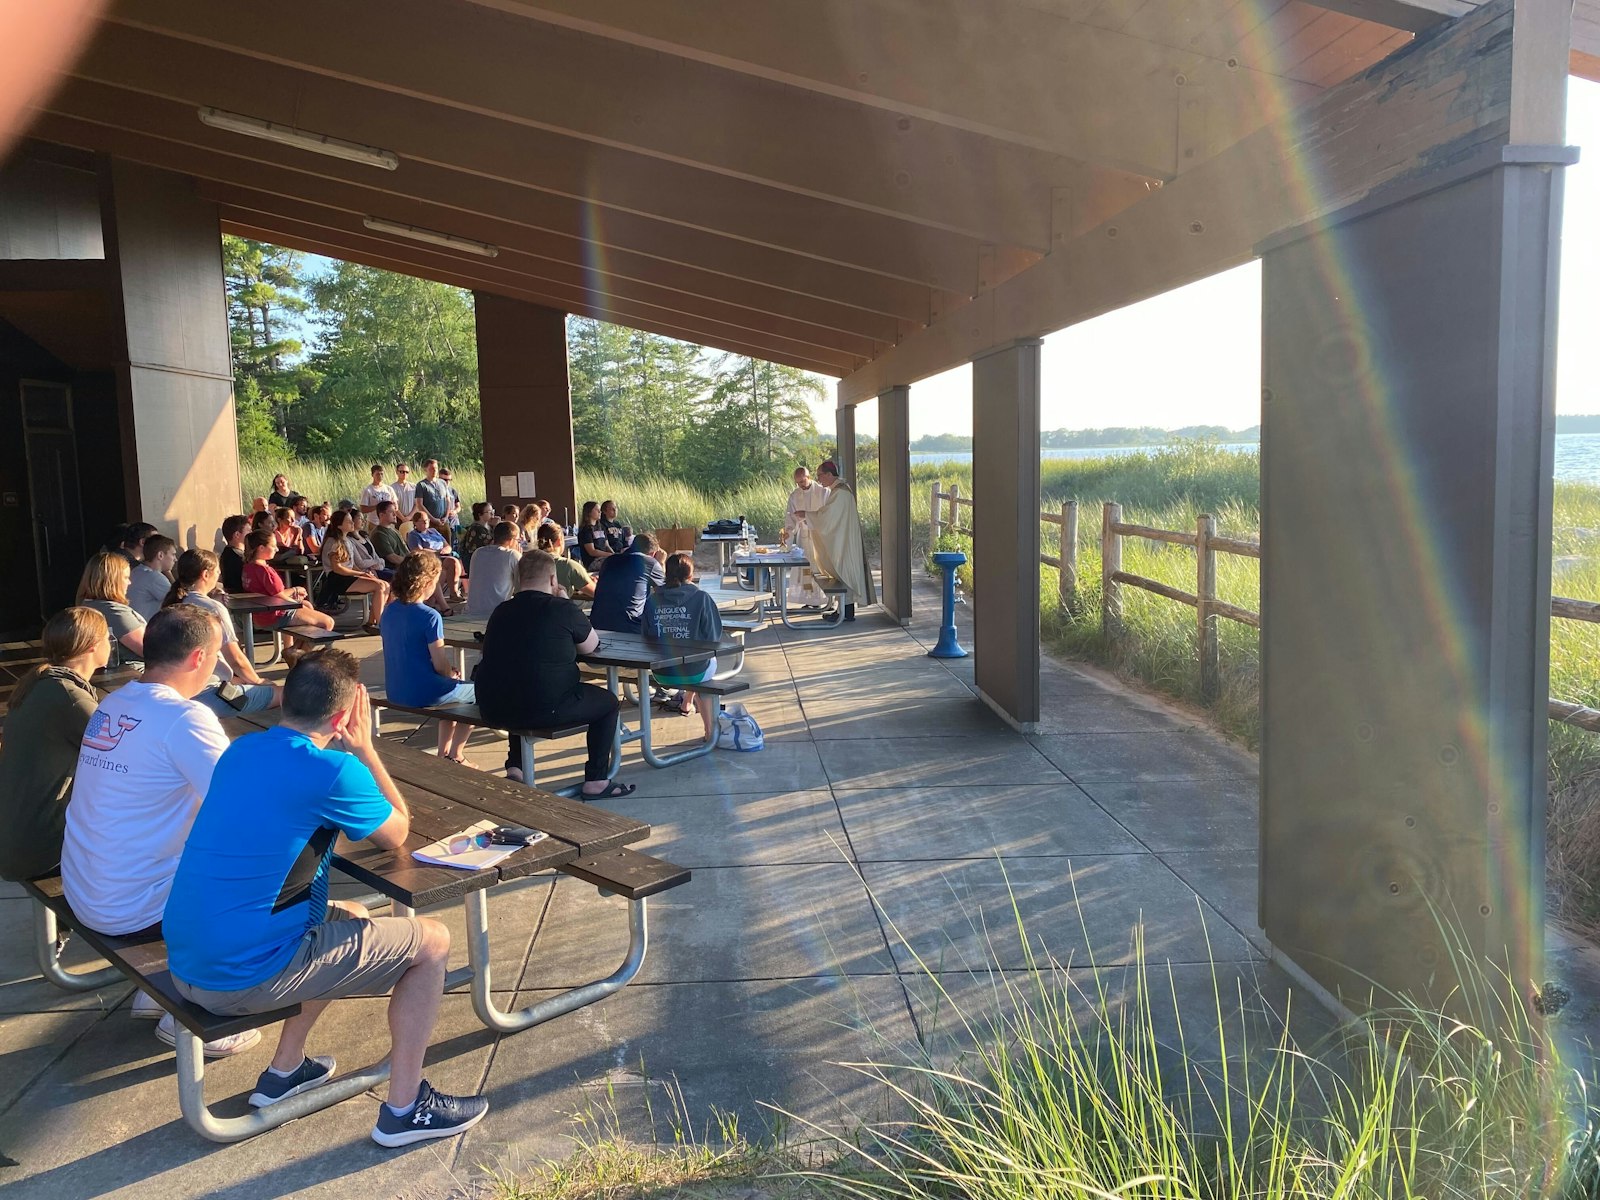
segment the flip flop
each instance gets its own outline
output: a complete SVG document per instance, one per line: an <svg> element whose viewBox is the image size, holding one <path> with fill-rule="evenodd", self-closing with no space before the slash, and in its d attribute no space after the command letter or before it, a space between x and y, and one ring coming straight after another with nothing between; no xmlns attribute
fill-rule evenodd
<svg viewBox="0 0 1600 1200"><path fill-rule="evenodd" d="M591 793L583 792L580 787L579 798L586 801L598 800L626 796L636 791L637 784L621 784L610 780L606 789L598 793Z"/></svg>

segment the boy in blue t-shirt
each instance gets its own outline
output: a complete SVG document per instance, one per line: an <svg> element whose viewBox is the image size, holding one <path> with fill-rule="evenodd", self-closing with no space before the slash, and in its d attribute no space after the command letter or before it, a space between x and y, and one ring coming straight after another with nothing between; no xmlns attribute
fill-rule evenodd
<svg viewBox="0 0 1600 1200"><path fill-rule="evenodd" d="M218 762L176 871L163 922L171 973L181 995L216 1014L256 1014L299 1003L302 1012L284 1022L276 1055L260 1077L249 1103L262 1108L330 1082L336 1069L332 1057L305 1057L306 1037L328 1002L341 996L389 992L392 1041L388 1102L381 1105L372 1138L391 1147L460 1134L483 1118L487 1100L436 1093L421 1076L423 1056L437 1017L450 945L445 925L429 917L369 917L359 905L328 902L329 867L336 835L400 850L410 832L410 811L374 750L369 701L352 655L333 649L307 654L284 682L282 724L235 740Z"/></svg>

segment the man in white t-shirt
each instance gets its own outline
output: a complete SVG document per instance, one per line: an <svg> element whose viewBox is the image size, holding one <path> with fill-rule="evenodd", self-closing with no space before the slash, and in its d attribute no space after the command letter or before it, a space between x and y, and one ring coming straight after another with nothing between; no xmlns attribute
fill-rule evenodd
<svg viewBox="0 0 1600 1200"><path fill-rule="evenodd" d="M359 501L359 509L363 514L375 514L378 504L385 500L398 501L396 494L391 486L383 482L384 467L380 464L372 464L371 469L371 483L362 489Z"/></svg>
<svg viewBox="0 0 1600 1200"><path fill-rule="evenodd" d="M197 606L179 605L159 611L144 630L145 674L105 697L89 720L82 742L65 824L61 871L64 893L78 921L111 937L158 930L181 853L215 766L229 742L215 715L192 698L211 684L223 633L211 611ZM207 1044L206 1055L216 1057L239 1052L260 1041L258 1030ZM134 1016L159 1017L161 1009L141 995L134 1005ZM156 1034L169 1044L176 1044L171 1015L163 1017Z"/></svg>
<svg viewBox="0 0 1600 1200"><path fill-rule="evenodd" d="M398 509L400 522L406 522L418 509L416 497L416 485L410 481L410 470L408 464L400 462L395 465L397 480L391 487Z"/></svg>

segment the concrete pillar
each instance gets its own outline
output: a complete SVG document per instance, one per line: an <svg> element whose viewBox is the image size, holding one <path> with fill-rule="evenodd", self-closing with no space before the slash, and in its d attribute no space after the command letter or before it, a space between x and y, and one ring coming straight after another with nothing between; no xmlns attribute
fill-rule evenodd
<svg viewBox="0 0 1600 1200"><path fill-rule="evenodd" d="M909 457L909 387L901 385L879 394L879 496L881 543L882 603L886 611L902 624L908 624L911 617L912 580Z"/></svg>
<svg viewBox="0 0 1600 1200"><path fill-rule="evenodd" d="M836 456L842 477L854 488L856 484L856 415L854 406L844 406L836 409Z"/></svg>
<svg viewBox="0 0 1600 1200"><path fill-rule="evenodd" d="M574 523L578 519L571 401L568 374L565 314L559 310L476 291L475 304L482 429L487 497L495 506L541 498L552 503L554 519ZM528 487L527 472L533 474L532 487Z"/></svg>
<svg viewBox="0 0 1600 1200"><path fill-rule="evenodd" d="M175 538L181 546L211 548L221 518L238 510L241 500L226 301L216 205L201 199L192 178L114 159L103 177L110 197L105 204L106 253L115 264L114 302L124 337L113 364L118 386L127 498L127 518L147 520Z"/></svg>
<svg viewBox="0 0 1600 1200"><path fill-rule="evenodd" d="M1523 995L1542 975L1553 412L1553 373L1561 165L1570 159L1560 148L1492 146L1478 158L1376 197L1264 246L1263 337L1261 923L1277 948L1356 1007L1367 1003L1372 984L1441 1002L1456 980L1445 922L1468 956L1497 963Z"/></svg>
<svg viewBox="0 0 1600 1200"><path fill-rule="evenodd" d="M975 681L981 697L1011 724L1025 729L1036 725L1040 716L1039 472L1040 468L1039 388L1041 339L1021 339L978 356L973 363L974 496L973 523L977 599L974 613Z"/></svg>

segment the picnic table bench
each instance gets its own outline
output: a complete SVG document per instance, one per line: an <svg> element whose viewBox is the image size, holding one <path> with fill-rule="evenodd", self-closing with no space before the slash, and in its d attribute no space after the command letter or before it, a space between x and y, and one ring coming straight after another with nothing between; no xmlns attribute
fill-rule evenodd
<svg viewBox="0 0 1600 1200"><path fill-rule="evenodd" d="M736 555L733 561L736 568L753 572L759 581L760 572L765 571L775 576L770 591L776 595L776 609L782 624L791 629L802 629L789 616L787 575L790 570L809 568L814 565L797 550L781 551L775 547L766 547L766 553L753 552ZM844 601L849 591L836 580L817 575L818 586L828 598L827 605L819 615L819 622L826 627L837 627L844 619Z"/></svg>
<svg viewBox="0 0 1600 1200"><path fill-rule="evenodd" d="M648 836L650 827L639 820L488 775L392 741L378 743L378 753L411 810L411 831L403 848L387 851L367 843L337 842L333 864L344 874L387 896L396 915L411 915L416 909L461 900L467 909L467 964L446 974L446 990L470 983L473 1010L486 1026L503 1034L520 1031L597 1001L627 985L641 969L648 947L648 897L690 881L690 871L628 847ZM177 1066L180 1106L186 1121L204 1137L221 1143L244 1139L368 1090L388 1078L387 1060L285 1101L235 1117L217 1116L205 1101L203 1043L211 1039L279 1022L299 1010L297 1006L241 1018L221 1017L189 1003L174 990L161 938L107 938L79 926L61 893L59 879L41 879L24 886L37 904L36 949L42 973L53 983L76 990L101 988L121 974L173 1015L177 1024ZM489 892L499 884L555 869L629 901L630 941L623 962L610 974L512 1012L501 1009L493 994L489 929ZM488 869L464 870L419 862L411 852L485 819L544 830L549 836ZM73 973L60 966L57 932L64 923L113 964L106 970ZM232 738L273 726L277 712L227 718L222 723Z"/></svg>
<svg viewBox="0 0 1600 1200"><path fill-rule="evenodd" d="M669 756L656 753L653 743L650 705L643 700L650 695L650 674L705 663L715 656L744 653L742 642L729 639L715 642L680 639L649 638L642 635L601 630L596 650L577 656L580 664L605 668L608 690L620 694L620 671L634 670L641 699L638 730L629 730L619 722L617 740L613 750L612 770L620 763L622 745L638 740L644 760L654 767L666 767L708 754L717 747L720 729L713 723L713 739ZM464 677L466 650L479 648L487 620L479 618L454 618L444 621L444 644L456 649ZM733 680L710 681L681 685L687 690L719 696L748 690L748 683Z"/></svg>

